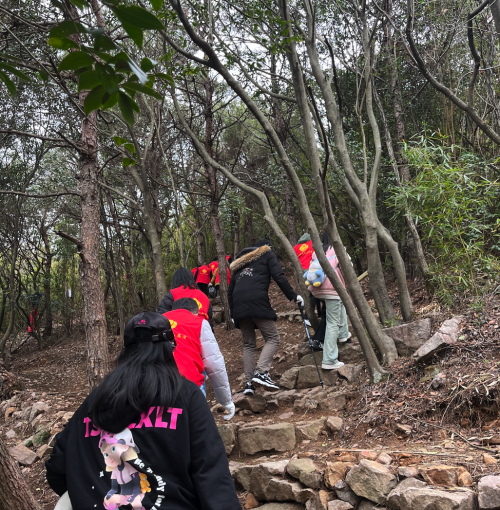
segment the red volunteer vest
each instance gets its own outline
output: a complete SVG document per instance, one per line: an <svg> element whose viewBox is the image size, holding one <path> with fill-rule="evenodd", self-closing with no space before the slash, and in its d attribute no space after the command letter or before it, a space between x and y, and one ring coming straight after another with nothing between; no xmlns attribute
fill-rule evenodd
<svg viewBox="0 0 500 510"><path fill-rule="evenodd" d="M169 321L177 343L177 346L174 352L174 357L180 373L182 376L200 386L204 380L204 366L201 354L200 334L203 321L202 317L196 316L186 310L181 309L172 311L163 314Z"/></svg>
<svg viewBox="0 0 500 510"><path fill-rule="evenodd" d="M217 261L213 261L209 266L212 272L212 276L216 271L216 274L215 285L220 285L219 270L218 272L219 265ZM228 286L230 282L230 272L228 268L226 268L227 270ZM226 257L227 261L228 257Z"/></svg>
<svg viewBox="0 0 500 510"><path fill-rule="evenodd" d="M220 285L219 272L217 267L217 273L215 283L215 285ZM228 268L226 268L227 270L227 282L229 286L230 280L230 272Z"/></svg>
<svg viewBox="0 0 500 510"><path fill-rule="evenodd" d="M199 315L208 320L209 300L203 292L198 289L183 288L183 285L175 289L171 289L170 291L175 301L182 298L189 298L193 299L197 302L199 310Z"/></svg>
<svg viewBox="0 0 500 510"><path fill-rule="evenodd" d="M196 279L196 283L210 284L210 270L208 266L204 265L203 265L198 268L198 274Z"/></svg>
<svg viewBox="0 0 500 510"><path fill-rule="evenodd" d="M312 242L311 240L306 243L294 245L294 250L298 257L302 267L305 270L309 268L314 250L312 246Z"/></svg>
<svg viewBox="0 0 500 510"><path fill-rule="evenodd" d="M197 267L192 268L191 270L193 277L195 276L197 269Z"/></svg>
<svg viewBox="0 0 500 510"><path fill-rule="evenodd" d="M215 271L218 267L218 261L214 261L209 264L209 267L212 273L212 277L215 272Z"/></svg>

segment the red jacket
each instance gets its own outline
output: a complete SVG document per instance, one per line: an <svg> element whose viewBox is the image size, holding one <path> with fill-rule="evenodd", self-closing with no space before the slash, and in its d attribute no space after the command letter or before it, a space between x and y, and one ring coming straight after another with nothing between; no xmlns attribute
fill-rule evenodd
<svg viewBox="0 0 500 510"><path fill-rule="evenodd" d="M196 278L196 283L209 284L210 282L210 269L207 265L203 265L198 268L198 270Z"/></svg>
<svg viewBox="0 0 500 510"><path fill-rule="evenodd" d="M210 304L208 297L204 293L198 289L185 288L181 286L177 288L170 291L173 297L174 301L183 298L192 298L197 302L200 316L208 320L208 312Z"/></svg>
<svg viewBox="0 0 500 510"><path fill-rule="evenodd" d="M309 269L309 268L314 250L312 246L312 240L302 244L298 244L294 246L294 250L298 257L302 267L305 270Z"/></svg>
<svg viewBox="0 0 500 510"><path fill-rule="evenodd" d="M174 357L180 373L187 379L193 382L199 386L203 384L205 378L203 374L204 368L201 352L201 348L200 335L203 322L203 318L183 309L178 309L163 314L169 321L177 343L177 346L174 351Z"/></svg>

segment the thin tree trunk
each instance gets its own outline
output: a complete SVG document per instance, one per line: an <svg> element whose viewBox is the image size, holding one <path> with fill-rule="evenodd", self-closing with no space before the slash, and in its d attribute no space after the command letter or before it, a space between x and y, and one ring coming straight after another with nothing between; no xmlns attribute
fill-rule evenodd
<svg viewBox="0 0 500 510"><path fill-rule="evenodd" d="M500 43L500 0L495 0L491 3L490 8L494 21L496 35Z"/></svg>
<svg viewBox="0 0 500 510"><path fill-rule="evenodd" d="M217 252L219 268L219 291L221 302L223 306L226 320L226 329L230 330L234 328L234 324L230 319L230 311L228 299L228 289L226 269L227 263L225 256L225 249L224 236L219 216L218 201L219 203L219 194L216 170L209 164L205 164L205 174L207 179L210 192L210 222ZM209 75L204 79L205 97L205 149L212 158L213 146L213 86Z"/></svg>
<svg viewBox="0 0 500 510"><path fill-rule="evenodd" d="M51 249L50 243L44 217L40 229L41 236L44 244L45 249L44 272L43 289L44 287L45 315L44 337L52 335L53 324L53 320L51 298L51 267L53 255Z"/></svg>
<svg viewBox="0 0 500 510"><path fill-rule="evenodd" d="M197 257L198 265L202 265L203 263L202 235L201 231L198 211L196 209L195 215L196 235Z"/></svg>
<svg viewBox="0 0 500 510"><path fill-rule="evenodd" d="M6 305L7 299L7 291L2 289L2 300L0 312L0 331L1 331L3 324L5 316Z"/></svg>
<svg viewBox="0 0 500 510"><path fill-rule="evenodd" d="M29 489L16 461L11 457L2 439L0 439L0 472L3 476L0 476L0 510L40 510L40 507Z"/></svg>
<svg viewBox="0 0 500 510"><path fill-rule="evenodd" d="M18 246L19 243L17 237L18 233L16 228L14 243L12 251L12 255L9 279L9 320L6 331L0 341L0 354L5 361L5 349L8 339L13 331L15 319L16 292L15 277L15 268L17 260ZM17 227L17 220L16 225Z"/></svg>
<svg viewBox="0 0 500 510"><path fill-rule="evenodd" d="M286 182L284 189L284 193L286 214L287 221L288 235L290 241L293 246L297 243L298 238L295 214L293 199L293 191L291 186L289 182Z"/></svg>
<svg viewBox="0 0 500 510"><path fill-rule="evenodd" d="M240 214L238 210L234 210L233 213L234 230L233 231L233 260L236 256L240 251Z"/></svg>
<svg viewBox="0 0 500 510"><path fill-rule="evenodd" d="M117 321L117 331L121 338L123 338L125 326L125 320L123 306L123 297L120 278L119 279L120 272L117 271L113 249L112 237L111 232L111 227L104 222L103 223L103 228L106 246L106 272L110 283L116 311ZM104 204L101 205L104 212ZM106 219L105 214L102 219Z"/></svg>
<svg viewBox="0 0 500 510"><path fill-rule="evenodd" d="M155 288L156 302L157 307L167 292L166 279L163 260L163 254L160 236L158 234L157 225L155 221L153 207L153 197L150 189L148 177L142 152L141 147L137 141L135 134L129 125L129 131L133 139L137 157L140 174L135 170L135 167L129 167L132 174L136 182L142 193L143 199L143 205L142 212L147 235L151 250L151 258ZM154 132L154 118L152 115L151 135L145 143L145 148L149 145Z"/></svg>
<svg viewBox="0 0 500 510"><path fill-rule="evenodd" d="M386 42L388 66L391 72L390 87L393 92L391 99L396 127L396 137L398 141L398 145L395 152L387 120L378 94L374 86L374 95L381 117L386 137L386 143L389 155L398 184L403 187L407 185L410 180L410 173L407 160L403 155L399 144L406 139L406 126L403 112L400 82L398 75L398 67L394 59L393 50L392 28L388 22L386 28ZM412 236L418 265L425 280L428 281L429 273L429 267L426 260L420 237L410 211L407 207L405 216L408 228ZM392 9L392 1L388 0L386 7L389 15Z"/></svg>
<svg viewBox="0 0 500 510"><path fill-rule="evenodd" d="M132 264L125 245L125 240L122 234L116 210L109 189L103 188L111 214L115 231L118 239L121 255L123 259L129 294L129 299L133 314L139 313L140 307L134 276L132 270Z"/></svg>

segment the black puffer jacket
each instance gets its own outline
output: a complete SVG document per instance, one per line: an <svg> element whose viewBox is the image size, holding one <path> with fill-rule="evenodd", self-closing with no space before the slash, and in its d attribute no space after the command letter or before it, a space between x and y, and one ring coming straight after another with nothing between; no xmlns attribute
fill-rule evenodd
<svg viewBox="0 0 500 510"><path fill-rule="evenodd" d="M167 312L172 310L173 304L175 300L170 290L164 297L161 302L158 308L158 313L163 314ZM212 330L214 329L213 322L213 316L212 305L210 302L208 310L208 313L207 313L210 326L211 326Z"/></svg>
<svg viewBox="0 0 500 510"><path fill-rule="evenodd" d="M289 300L295 300L297 295L286 278L275 254L269 246L265 245L257 248L253 247L245 248L231 265L231 280L228 292L228 297L231 315L237 328L241 319L251 317L276 320L277 316L271 306L268 294L271 276Z"/></svg>

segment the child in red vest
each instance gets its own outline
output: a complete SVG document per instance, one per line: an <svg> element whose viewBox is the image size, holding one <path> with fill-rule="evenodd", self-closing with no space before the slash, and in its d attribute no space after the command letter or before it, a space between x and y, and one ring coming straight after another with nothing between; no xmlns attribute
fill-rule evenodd
<svg viewBox="0 0 500 510"><path fill-rule="evenodd" d="M223 418L229 420L234 416L235 410L223 356L220 351L219 347L208 322L199 316L199 309L195 300L190 298L181 298L174 302L172 311L162 314L169 320L177 345L174 355L175 360L181 375L198 385L203 390L205 379L204 370L208 376L218 402L230 413Z"/></svg>

